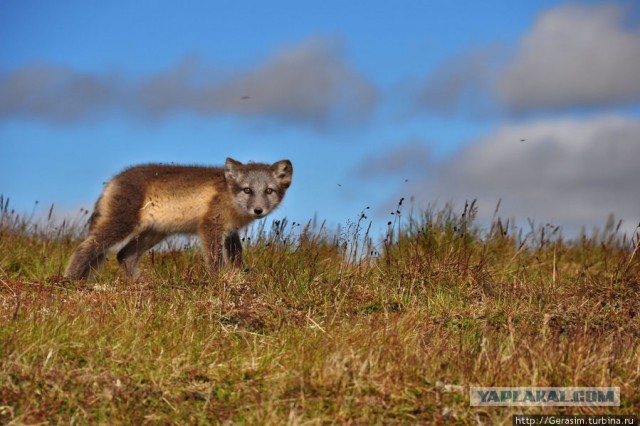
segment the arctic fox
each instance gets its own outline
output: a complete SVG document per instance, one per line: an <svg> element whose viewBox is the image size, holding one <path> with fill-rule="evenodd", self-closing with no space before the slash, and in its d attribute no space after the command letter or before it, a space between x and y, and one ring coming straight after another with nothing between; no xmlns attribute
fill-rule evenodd
<svg viewBox="0 0 640 426"><path fill-rule="evenodd" d="M89 235L74 252L65 271L65 276L74 279L83 279L100 266L108 250L119 244L126 243L117 253L117 261L129 276L138 276L137 263L143 254L172 233L199 234L205 259L211 268L217 270L225 261L236 267L242 267L242 248L238 230L254 220L266 216L279 205L291 183L293 168L290 160L282 160L273 164L255 163L244 164L227 157L224 167L210 167L151 164L132 167L123 171L108 182L96 203L94 211L89 220Z"/></svg>

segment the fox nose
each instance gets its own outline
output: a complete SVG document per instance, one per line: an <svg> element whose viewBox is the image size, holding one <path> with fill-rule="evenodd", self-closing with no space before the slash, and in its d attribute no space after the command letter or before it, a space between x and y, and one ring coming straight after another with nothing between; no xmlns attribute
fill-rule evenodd
<svg viewBox="0 0 640 426"><path fill-rule="evenodd" d="M255 207L254 212L257 215L261 215L263 213L263 209L261 208L256 208Z"/></svg>

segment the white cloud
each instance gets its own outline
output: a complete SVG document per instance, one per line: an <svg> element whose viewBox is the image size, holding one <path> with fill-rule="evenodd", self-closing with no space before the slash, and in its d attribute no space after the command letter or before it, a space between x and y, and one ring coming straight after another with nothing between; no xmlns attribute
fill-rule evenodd
<svg viewBox="0 0 640 426"><path fill-rule="evenodd" d="M0 119L10 117L37 118L55 122L66 122L83 120L103 112L114 100L117 85L114 77L104 76L97 76L76 71L63 67L46 64L37 64L0 76Z"/></svg>
<svg viewBox="0 0 640 426"><path fill-rule="evenodd" d="M411 84L417 95L417 108L428 112L448 115L462 112L478 115L500 111L515 112L569 110L573 108L588 108L593 109L640 104L640 27L626 18L624 7L619 4L570 4L550 9L539 16L529 31L521 38L512 55L506 55L506 50L497 45L479 47L455 54L431 71L422 82Z"/></svg>
<svg viewBox="0 0 640 426"><path fill-rule="evenodd" d="M82 73L72 69L44 64L36 64L0 76L0 119L18 117L57 122L75 122L108 113L131 113L144 118L161 118L179 111L213 117L223 115L274 119L280 121L318 126L364 119L372 112L377 102L377 91L364 77L352 69L343 57L340 43L334 39L312 38L300 44L286 47L268 57L252 69L222 71L193 58L187 58L168 71L149 76L139 81L121 76L117 79L109 76Z"/></svg>
<svg viewBox="0 0 640 426"><path fill-rule="evenodd" d="M146 113L158 116L180 110L192 111L205 115L225 114L243 116L268 117L286 121L323 125L329 122L359 120L367 117L375 106L377 99L376 90L365 78L349 68L342 56L340 45L335 39L313 38L303 43L285 48L265 60L263 64L251 70L235 70L222 76L207 77L204 66L198 61L186 61L164 74L156 76L143 83L138 89L138 105Z"/></svg>
<svg viewBox="0 0 640 426"><path fill-rule="evenodd" d="M415 102L418 108L434 113L449 115L460 111L475 114L486 113L488 109L494 108L492 89L502 54L502 47L496 46L481 47L455 54L440 64L421 82L417 84Z"/></svg>
<svg viewBox="0 0 640 426"><path fill-rule="evenodd" d="M376 156L371 156L363 161L360 165L357 171L358 176L363 178L388 177L389 174L404 174L412 177L416 174L423 174L429 167L431 163L431 156L428 148L425 142L415 139L411 139L397 147L392 151Z"/></svg>
<svg viewBox="0 0 640 426"><path fill-rule="evenodd" d="M632 230L640 219L640 193L638 189L640 170L637 163L640 156L640 120L610 116L587 120L557 120L505 126L486 137L474 141L452 158L436 165L405 194L415 196L418 206L424 207L431 203L453 202L460 206L466 200L478 199L483 220L489 219L500 198L502 216L518 218L520 225L528 218L560 224L574 230L583 225L602 225L610 213L625 220L627 230Z"/></svg>
<svg viewBox="0 0 640 426"><path fill-rule="evenodd" d="M515 58L505 69L501 79L500 93L507 106L517 110L542 109L559 109L576 106L602 106L622 104L640 101L640 30L637 25L631 28L625 20L625 9L619 4L606 4L586 5L574 4L561 6L548 11L540 16L529 33L522 39Z"/></svg>

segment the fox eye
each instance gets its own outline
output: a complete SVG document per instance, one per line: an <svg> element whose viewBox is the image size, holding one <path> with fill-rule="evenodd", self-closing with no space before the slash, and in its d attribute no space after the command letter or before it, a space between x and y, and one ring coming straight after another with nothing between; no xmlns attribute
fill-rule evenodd
<svg viewBox="0 0 640 426"><path fill-rule="evenodd" d="M253 191L248 187L244 188L243 187L243 192L247 194L249 194Z"/></svg>
<svg viewBox="0 0 640 426"><path fill-rule="evenodd" d="M271 194L275 191L271 188L267 188L265 192L267 193L265 194Z"/></svg>

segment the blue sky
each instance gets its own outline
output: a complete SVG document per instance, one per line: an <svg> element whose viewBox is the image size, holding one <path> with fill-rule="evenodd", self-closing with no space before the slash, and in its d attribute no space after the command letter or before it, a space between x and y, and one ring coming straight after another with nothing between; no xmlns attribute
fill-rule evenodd
<svg viewBox="0 0 640 426"><path fill-rule="evenodd" d="M335 226L356 219L367 205L375 227L383 227L400 197L413 198L415 209L452 202L461 207L466 200L478 198L481 218L488 219L501 198L501 214L526 225L526 218L563 225L568 230L605 224L609 212L624 220L625 230L632 231L640 219L640 170L640 12L636 2L495 1L491 2L420 1L388 2L201 1L167 2L5 1L0 4L0 190L18 211L30 212L36 200L42 213L54 202L59 216L74 216L80 207L91 208L104 182L123 168L136 163L166 162L220 165L228 155L242 161L274 161L291 158L295 170L293 184L281 209L272 216L305 222L315 216Z"/></svg>

